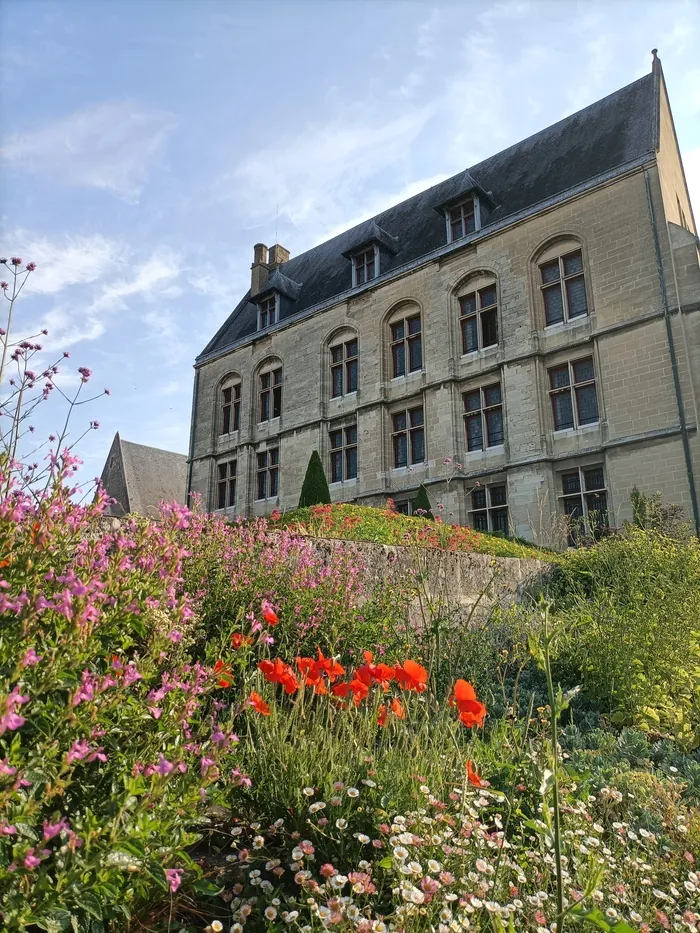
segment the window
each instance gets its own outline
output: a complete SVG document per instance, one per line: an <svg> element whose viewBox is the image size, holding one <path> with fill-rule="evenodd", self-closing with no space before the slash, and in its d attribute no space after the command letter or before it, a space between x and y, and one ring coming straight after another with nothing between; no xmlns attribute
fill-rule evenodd
<svg viewBox="0 0 700 933"><path fill-rule="evenodd" d="M407 372L419 371L422 367L422 350L421 317L418 314L390 324L392 371L392 377L405 376Z"/></svg>
<svg viewBox="0 0 700 933"><path fill-rule="evenodd" d="M265 372L260 375L260 414L259 421L264 422L268 421L272 418L280 418L282 401L282 369L278 368L273 370Z"/></svg>
<svg viewBox="0 0 700 933"><path fill-rule="evenodd" d="M222 415L221 434L227 434L238 431L240 428L241 382L222 388Z"/></svg>
<svg viewBox="0 0 700 933"><path fill-rule="evenodd" d="M330 444L331 482L336 483L357 478L357 428L356 423L345 427L330 429Z"/></svg>
<svg viewBox="0 0 700 933"><path fill-rule="evenodd" d="M392 414L392 432L394 468L397 468L424 462L425 456L424 429L424 419L423 406Z"/></svg>
<svg viewBox="0 0 700 933"><path fill-rule="evenodd" d="M235 506L237 460L233 459L222 463L217 463L217 509L225 509Z"/></svg>
<svg viewBox="0 0 700 933"><path fill-rule="evenodd" d="M501 387L499 383L468 392L463 395L467 447L468 451L482 450L486 448L504 444L504 429Z"/></svg>
<svg viewBox="0 0 700 933"><path fill-rule="evenodd" d="M373 246L353 257L353 286L358 286L366 283L374 279L378 274L376 261L377 253L377 248Z"/></svg>
<svg viewBox="0 0 700 933"><path fill-rule="evenodd" d="M395 511L401 514L409 516L414 514L414 506L415 500L411 499L407 499L403 500L395 501L394 505Z"/></svg>
<svg viewBox="0 0 700 933"><path fill-rule="evenodd" d="M447 216L448 242L453 242L464 237L473 232L477 229L477 206L474 198L470 198L448 210Z"/></svg>
<svg viewBox="0 0 700 933"><path fill-rule="evenodd" d="M501 532L506 535L509 533L509 525L507 501L507 490L506 483L484 486L479 486L471 492L471 509L470 514L472 527L476 530L482 531Z"/></svg>
<svg viewBox="0 0 700 933"><path fill-rule="evenodd" d="M278 322L279 313L278 296L274 294L262 300L259 304L259 329L263 329Z"/></svg>
<svg viewBox="0 0 700 933"><path fill-rule="evenodd" d="M595 537L599 536L600 530L608 525L607 500L603 466L593 466L575 469L561 474L561 499L564 513L568 521L568 542L570 546L576 546L581 533L587 531Z"/></svg>
<svg viewBox="0 0 700 933"><path fill-rule="evenodd" d="M550 391L554 420L554 430L558 431L577 428L587 424L597 423L599 419L594 367L592 356L555 367L549 369Z"/></svg>
<svg viewBox="0 0 700 933"><path fill-rule="evenodd" d="M257 453L257 482L256 499L259 500L277 497L279 492L279 448L275 447Z"/></svg>
<svg viewBox="0 0 700 933"><path fill-rule="evenodd" d="M498 344L498 325L497 294L496 283L487 286L460 298L460 321L462 340L462 353L466 354Z"/></svg>
<svg viewBox="0 0 700 933"><path fill-rule="evenodd" d="M562 323L588 314L585 280L583 266L582 251L579 249L549 261L540 265L541 287L544 304L546 326Z"/></svg>
<svg viewBox="0 0 700 933"><path fill-rule="evenodd" d="M339 397L357 391L358 383L358 338L330 347L331 363L331 397Z"/></svg>

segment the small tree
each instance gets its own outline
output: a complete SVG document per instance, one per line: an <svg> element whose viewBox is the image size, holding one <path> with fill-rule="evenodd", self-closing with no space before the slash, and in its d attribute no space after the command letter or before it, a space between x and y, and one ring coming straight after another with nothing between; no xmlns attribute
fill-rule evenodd
<svg viewBox="0 0 700 933"><path fill-rule="evenodd" d="M422 516L432 520L434 517L431 510L431 506L428 494L425 486L421 483L416 497L413 502L413 515L419 512Z"/></svg>
<svg viewBox="0 0 700 933"><path fill-rule="evenodd" d="M331 500L327 481L319 454L315 449L311 455L303 483L299 503L299 508L322 504L330 504Z"/></svg>

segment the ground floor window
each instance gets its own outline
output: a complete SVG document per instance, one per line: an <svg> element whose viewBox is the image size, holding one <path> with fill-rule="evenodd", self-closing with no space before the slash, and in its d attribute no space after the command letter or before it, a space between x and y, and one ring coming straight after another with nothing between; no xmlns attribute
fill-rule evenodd
<svg viewBox="0 0 700 933"><path fill-rule="evenodd" d="M476 530L487 532L501 532L506 535L509 533L509 521L507 501L507 487L505 483L496 483L488 485L479 485L472 491L471 496L470 525Z"/></svg>
<svg viewBox="0 0 700 933"><path fill-rule="evenodd" d="M564 514L567 518L569 546L576 546L583 534L589 534L596 538L600 535L601 530L609 525L607 495L603 465L579 467L561 473L559 478L561 506Z"/></svg>
<svg viewBox="0 0 700 933"><path fill-rule="evenodd" d="M235 506L236 486L237 460L234 459L217 464L217 488L216 492L217 500L217 504L216 508L220 510Z"/></svg>

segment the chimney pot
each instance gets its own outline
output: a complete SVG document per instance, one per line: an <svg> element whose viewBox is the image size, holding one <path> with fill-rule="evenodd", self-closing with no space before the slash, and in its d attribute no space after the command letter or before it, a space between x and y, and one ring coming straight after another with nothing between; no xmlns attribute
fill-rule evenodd
<svg viewBox="0 0 700 933"><path fill-rule="evenodd" d="M268 259L268 249L266 245L262 243L259 243L254 246L254 254L253 265L256 265L260 263L266 263Z"/></svg>
<svg viewBox="0 0 700 933"><path fill-rule="evenodd" d="M290 257L290 251L279 244L275 244L270 248L268 256L268 265L272 270L281 264L287 262Z"/></svg>

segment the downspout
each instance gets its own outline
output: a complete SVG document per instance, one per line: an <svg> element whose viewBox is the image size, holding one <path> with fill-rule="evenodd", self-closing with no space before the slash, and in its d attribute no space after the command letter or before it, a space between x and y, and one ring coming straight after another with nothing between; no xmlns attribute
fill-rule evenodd
<svg viewBox="0 0 700 933"><path fill-rule="evenodd" d="M657 269L662 300L663 312L672 370L674 387L683 449L689 485L692 510L696 536L700 537L700 512L694 476L687 428L685 418L675 345L673 336L668 297L663 266L658 230L653 204L649 174L645 167L644 172L645 184L655 250Z"/></svg>
<svg viewBox="0 0 700 933"><path fill-rule="evenodd" d="M193 457L194 451L194 429L197 409L198 393L200 370L196 368L193 389L193 396L191 421L187 481L186 500L186 505L190 507L190 498L192 482Z"/></svg>

